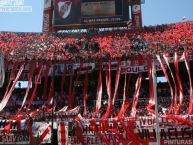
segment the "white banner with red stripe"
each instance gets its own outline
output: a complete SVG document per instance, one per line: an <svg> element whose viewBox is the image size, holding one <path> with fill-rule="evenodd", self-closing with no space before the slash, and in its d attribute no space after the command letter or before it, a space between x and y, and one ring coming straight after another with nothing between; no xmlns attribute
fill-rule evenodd
<svg viewBox="0 0 193 145"><path fill-rule="evenodd" d="M68 145L68 125L65 124L67 123L61 122L58 124L58 134L57 132L58 136L58 145Z"/></svg>
<svg viewBox="0 0 193 145"><path fill-rule="evenodd" d="M39 142L42 144L49 143L51 143L51 123L39 122L34 122L32 128L33 136L38 138Z"/></svg>

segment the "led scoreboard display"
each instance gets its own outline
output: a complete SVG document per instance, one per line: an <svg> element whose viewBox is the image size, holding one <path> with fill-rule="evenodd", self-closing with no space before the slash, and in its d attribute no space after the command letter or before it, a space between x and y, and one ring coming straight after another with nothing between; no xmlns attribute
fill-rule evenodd
<svg viewBox="0 0 193 145"><path fill-rule="evenodd" d="M129 18L128 1L129 0L55 0L54 7L54 26L76 25L95 25L101 24L120 23L127 22Z"/></svg>

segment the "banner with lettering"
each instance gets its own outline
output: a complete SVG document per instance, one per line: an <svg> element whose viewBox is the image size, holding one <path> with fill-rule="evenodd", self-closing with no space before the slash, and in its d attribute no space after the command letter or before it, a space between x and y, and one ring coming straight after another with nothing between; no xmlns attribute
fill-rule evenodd
<svg viewBox="0 0 193 145"><path fill-rule="evenodd" d="M125 117L124 119L110 118L105 120L93 119L87 119L81 118L78 122L73 119L62 121L58 121L54 120L54 124L58 125L53 129L57 129L58 143L61 144L66 144L68 141L68 145L80 145L84 144L89 145L104 144L104 141L114 145L141 145L152 145L156 143L156 139L155 116L144 116L142 117ZM193 115L177 115L174 117L169 117L167 118L163 116L159 117L160 136L161 140L161 145L178 145L193 144ZM32 129L33 134L35 142L38 142L42 144L51 143L51 122L33 122ZM30 140L29 135L26 131L25 127L20 131L22 132L17 132L11 129L10 134L6 134L0 129L0 144L28 144ZM184 122L180 121L180 118L185 121ZM77 124L79 124L79 128L77 128ZM189 123L183 123L187 121ZM64 116L67 114L63 114Z"/></svg>
<svg viewBox="0 0 193 145"><path fill-rule="evenodd" d="M25 131L21 131L23 132L17 133L17 132L9 134L0 134L0 144L3 145L9 144L9 145L13 144L22 145L29 144L30 141L28 133Z"/></svg>

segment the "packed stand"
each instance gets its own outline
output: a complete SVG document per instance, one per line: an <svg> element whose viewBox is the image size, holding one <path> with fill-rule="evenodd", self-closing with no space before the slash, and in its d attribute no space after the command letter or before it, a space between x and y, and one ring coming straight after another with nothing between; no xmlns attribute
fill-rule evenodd
<svg viewBox="0 0 193 145"><path fill-rule="evenodd" d="M178 23L174 24L162 25L154 27L148 27L142 30L123 30L108 32L99 32L93 36L85 33L81 34L73 35L61 33L24 33L2 32L0 34L0 47L3 54L10 59L35 59L56 60L60 60L67 59L65 60L88 59L91 61L95 58L101 57L106 58L107 57L115 58L124 56L128 56L131 54L136 54L134 55L143 54L161 53L165 52L172 53L177 50L182 50L186 48L192 49L193 37L192 39L193 31L193 23L191 20L190 22Z"/></svg>

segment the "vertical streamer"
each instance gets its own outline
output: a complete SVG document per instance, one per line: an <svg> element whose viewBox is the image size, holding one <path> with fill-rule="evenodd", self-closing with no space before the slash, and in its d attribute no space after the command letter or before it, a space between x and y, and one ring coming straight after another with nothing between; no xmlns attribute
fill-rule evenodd
<svg viewBox="0 0 193 145"><path fill-rule="evenodd" d="M36 92L38 84L37 81L38 83L41 78L41 74L43 66L43 63L40 63L39 67L38 71L39 70L36 82L35 83L34 89L32 93L31 97L28 104L26 112L29 108L30 108L33 102Z"/></svg>
<svg viewBox="0 0 193 145"><path fill-rule="evenodd" d="M176 109L176 113L179 114L181 110L181 106L183 105L183 101L184 97L182 83L180 77L179 69L178 62L178 55L176 51L175 53L174 60L174 64L176 72L175 74L176 74L177 81L178 85L179 95L179 103ZM177 99L176 102L178 101Z"/></svg>
<svg viewBox="0 0 193 145"><path fill-rule="evenodd" d="M88 79L89 75L88 72L89 71L87 67L84 83L84 98L83 102L84 106L84 111L83 115L86 116L87 114L87 106L88 92Z"/></svg>
<svg viewBox="0 0 193 145"><path fill-rule="evenodd" d="M101 107L102 92L102 64L100 61L100 67L98 81L97 91L96 100L96 108L95 112L98 113Z"/></svg>
<svg viewBox="0 0 193 145"><path fill-rule="evenodd" d="M22 102L22 104L18 112L19 113L23 107L26 101L30 88L31 84L32 84L32 80L35 68L35 62L33 61L31 61L29 65L29 71L30 69L28 80L28 84L24 98Z"/></svg>
<svg viewBox="0 0 193 145"><path fill-rule="evenodd" d="M104 119L108 117L110 114L115 101L118 89L120 77L121 71L121 59L119 59L118 64L118 66L116 74L115 87L113 97L111 97L111 62L108 64L110 64L109 69L108 76L105 77L107 77L106 81L107 79L106 84L107 82L107 90L109 98L108 99L108 106L106 112L103 116L102 118Z"/></svg>
<svg viewBox="0 0 193 145"><path fill-rule="evenodd" d="M107 90L108 100L108 104L106 112L102 117L101 120L102 118L102 120L107 118L109 115L112 107L110 106L112 106L111 91L111 60L109 60L108 65L108 71L106 68L106 84Z"/></svg>
<svg viewBox="0 0 193 145"><path fill-rule="evenodd" d="M142 79L142 77L140 73L136 82L135 89L134 97L133 102L133 103L130 116L133 117L135 117L136 113L136 109L138 101L139 93L141 85Z"/></svg>
<svg viewBox="0 0 193 145"><path fill-rule="evenodd" d="M119 119L124 118L124 114L126 110L127 110L130 105L130 102L128 97L126 99L127 94L128 95L128 91L130 80L130 75L127 81L127 72L125 71L124 81L123 96L123 102L120 110L117 116L118 118ZM127 60L126 63L126 70L128 66Z"/></svg>
<svg viewBox="0 0 193 145"><path fill-rule="evenodd" d="M113 106L117 95L117 94L119 83L121 71L121 59L119 59L118 64L118 66L116 76L115 84L115 88L112 100L112 101Z"/></svg>
<svg viewBox="0 0 193 145"><path fill-rule="evenodd" d="M5 78L5 67L4 56L0 54L0 87L3 87L4 82Z"/></svg>
<svg viewBox="0 0 193 145"><path fill-rule="evenodd" d="M61 89L60 96L63 96L64 94L64 86L66 75L66 61L64 64L64 71L62 75L61 85Z"/></svg>
<svg viewBox="0 0 193 145"><path fill-rule="evenodd" d="M163 56L163 57L166 63L169 70L174 83L175 92L175 96L172 101L173 105L174 103L173 108L173 112L175 113L177 105L176 99L177 97L177 87L175 79L170 66L169 63L168 59L164 53Z"/></svg>
<svg viewBox="0 0 193 145"><path fill-rule="evenodd" d="M45 74L44 77L44 83L43 94L42 99L45 100L47 95L47 88L48 80L48 76L50 69L50 62L47 62L46 65L45 73L43 74Z"/></svg>
<svg viewBox="0 0 193 145"><path fill-rule="evenodd" d="M82 67L83 67L83 63L81 62L78 70L76 80L74 82L74 86L72 92L71 91L69 98L70 96L69 102L70 100L69 104L72 108L73 107L75 102L75 96L74 98L75 89L76 85L77 86L78 81ZM70 81L72 81L72 79L70 76ZM73 77L73 76L72 75L72 77ZM71 85L71 87L72 87L72 86Z"/></svg>
<svg viewBox="0 0 193 145"><path fill-rule="evenodd" d="M16 84L24 69L24 64L22 64L20 68L18 73L17 74L16 78L14 80L12 85L10 89L6 95L5 97L4 95L4 97L0 104L0 111L2 111L6 105L14 89Z"/></svg>
<svg viewBox="0 0 193 145"><path fill-rule="evenodd" d="M8 92L12 81L14 80L15 76L16 70L19 64L20 63L16 61L16 63L15 61L12 65L12 68L9 79L8 85L6 89L6 91L4 95L4 98L6 96Z"/></svg>
<svg viewBox="0 0 193 145"><path fill-rule="evenodd" d="M49 95L48 93L48 97L47 101L48 99L48 104L52 104L53 98L53 91L54 83L53 85L54 82L53 77L50 84Z"/></svg>
<svg viewBox="0 0 193 145"><path fill-rule="evenodd" d="M160 64L164 74L169 85L171 93L171 102L169 110L169 113L173 112L172 111L173 106L174 104L173 105L174 101L173 103L174 97L174 91L171 84L169 77L167 73L167 71L163 64L159 55L156 55L157 59L158 60Z"/></svg>
<svg viewBox="0 0 193 145"><path fill-rule="evenodd" d="M185 59L186 68L188 72L190 86L189 103L188 114L192 114L193 112L193 95L192 80L190 68L190 64L188 56L188 52L186 49L183 54Z"/></svg>
<svg viewBox="0 0 193 145"><path fill-rule="evenodd" d="M108 99L108 103L110 106L111 94L111 60L109 60L108 65L108 70L106 70L106 83L107 91Z"/></svg>
<svg viewBox="0 0 193 145"><path fill-rule="evenodd" d="M155 111L151 108L155 105L154 90L154 86L153 75L152 64L152 60L153 62L152 56L148 55L150 56L147 56L147 60L148 70L149 84L149 94L150 98L149 103L147 106L147 109L149 113L153 113L154 115Z"/></svg>
<svg viewBox="0 0 193 145"><path fill-rule="evenodd" d="M73 75L71 75L69 81L68 95L68 100L69 108L71 109L73 105L72 104L72 100L71 96L72 92L72 85Z"/></svg>

